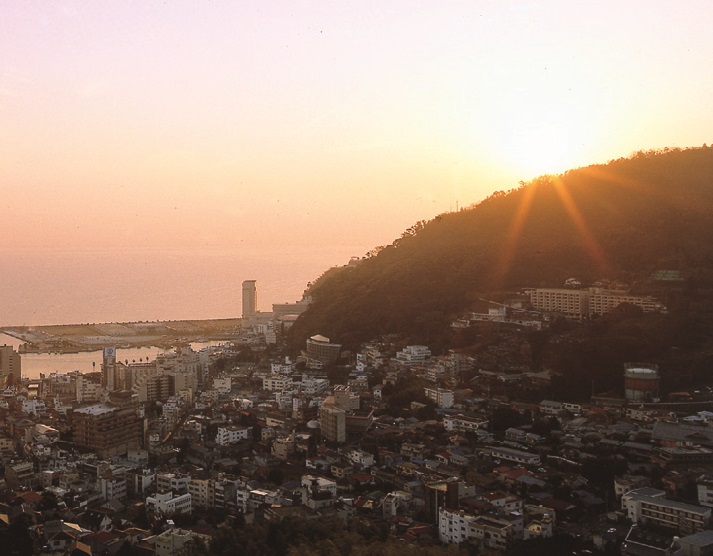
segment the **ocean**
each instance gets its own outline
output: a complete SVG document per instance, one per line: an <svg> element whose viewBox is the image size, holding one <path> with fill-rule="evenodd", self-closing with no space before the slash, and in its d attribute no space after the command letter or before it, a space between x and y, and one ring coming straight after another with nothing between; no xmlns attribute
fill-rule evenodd
<svg viewBox="0 0 713 556"><path fill-rule="evenodd" d="M257 280L259 311L270 311L273 303L295 302L300 299L309 282L313 281L331 267L347 264L352 256L364 255L369 247L357 246L298 247L284 246L276 248L229 248L113 251L65 251L0 249L0 327L7 326L225 318L239 317L241 313L241 283L247 279Z"/></svg>

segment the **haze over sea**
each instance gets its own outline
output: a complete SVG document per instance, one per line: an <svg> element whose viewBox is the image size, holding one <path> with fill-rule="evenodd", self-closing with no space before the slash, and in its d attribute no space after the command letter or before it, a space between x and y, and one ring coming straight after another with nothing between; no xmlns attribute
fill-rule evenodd
<svg viewBox="0 0 713 556"><path fill-rule="evenodd" d="M256 247L187 249L178 246L173 250L91 251L65 251L0 249L3 288L0 288L0 326L64 324L222 318L240 317L241 311L241 282L246 279L256 279L258 284L258 310L270 312L272 303L295 302L301 298L308 282L313 281L330 267L348 263L351 256L362 256L370 247L360 246L328 245L323 247L272 247L268 250Z"/></svg>

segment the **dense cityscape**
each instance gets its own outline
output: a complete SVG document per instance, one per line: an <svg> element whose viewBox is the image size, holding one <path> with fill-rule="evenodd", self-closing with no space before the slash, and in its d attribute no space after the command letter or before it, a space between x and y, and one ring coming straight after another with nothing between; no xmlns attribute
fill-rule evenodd
<svg viewBox="0 0 713 556"><path fill-rule="evenodd" d="M289 2L3 1L0 22L0 185L0 556L585 556L713 556L713 119L711 1L621 1Z"/></svg>
<svg viewBox="0 0 713 556"><path fill-rule="evenodd" d="M310 305L309 295L296 303L275 304L270 314L257 311L257 281L245 280L242 286L242 319L231 322L233 337L195 352L187 343L168 350L151 361L119 361L114 346L104 346L101 369L95 372L48 373L32 379L22 377L22 355L9 346L0 346L0 366L5 387L0 405L5 420L0 446L4 468L0 522L3 538L20 554L129 554L288 553L267 538L251 549L226 545L226 532L258 530L259 524L307 524L316 519L375 528L382 543L401 541L433 553L450 544L473 554L514 554L532 550L622 554L704 554L713 547L711 516L713 502L713 398L710 391L663 393L656 364L632 363L621 369L623 397L594 395L587 401L550 399L552 373L546 369L513 367L495 371L486 358L451 351L436 357L426 345L409 345L396 335L374 339L353 353L320 334L308 338L299 356L290 359L281 347L288 328ZM620 283L584 288L573 278L559 288L531 288L502 303L491 302L487 313L467 313L452 323L453 331L498 325L510 337L549 327L557 317L576 321L612 311L622 303L650 313L667 311L655 298L629 295ZM128 341L127 329L165 328L167 324L116 324L101 327L118 341ZM522 347L517 343L499 347L501 360ZM21 337L48 340L48 334L28 330ZM172 325L190 336L189 326Z"/></svg>

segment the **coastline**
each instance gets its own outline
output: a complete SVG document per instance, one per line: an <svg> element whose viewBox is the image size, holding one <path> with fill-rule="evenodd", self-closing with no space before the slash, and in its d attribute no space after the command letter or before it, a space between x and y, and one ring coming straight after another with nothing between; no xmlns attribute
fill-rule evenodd
<svg viewBox="0 0 713 556"><path fill-rule="evenodd" d="M242 326L242 318L222 319L111 323L29 326L14 326L2 327L0 331L21 342L18 352L22 354L49 353L66 354L97 351L106 346L128 349L146 347L157 347L165 349L194 342L213 341L229 341L238 335Z"/></svg>

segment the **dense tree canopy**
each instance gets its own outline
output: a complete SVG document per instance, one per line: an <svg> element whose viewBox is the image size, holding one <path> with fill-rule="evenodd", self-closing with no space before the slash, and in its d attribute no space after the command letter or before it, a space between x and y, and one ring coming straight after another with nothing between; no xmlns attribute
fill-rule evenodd
<svg viewBox="0 0 713 556"><path fill-rule="evenodd" d="M622 279L646 289L645 279L654 269L678 269L686 275L689 287L711 288L713 276L713 148L705 148L639 153L632 157L567 172L558 176L543 176L507 193L498 192L469 209L441 215L428 222L418 222L390 245L373 250L357 264L327 271L310 289L314 302L292 329L292 339L296 347L310 334L319 333L349 345L385 333L399 332L419 342L442 348L448 342L444 335L449 319L481 293L525 286L546 287L559 286L571 275L586 281L601 278Z"/></svg>

